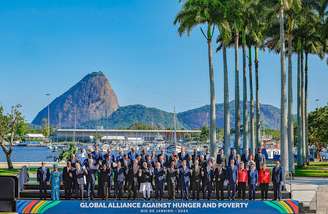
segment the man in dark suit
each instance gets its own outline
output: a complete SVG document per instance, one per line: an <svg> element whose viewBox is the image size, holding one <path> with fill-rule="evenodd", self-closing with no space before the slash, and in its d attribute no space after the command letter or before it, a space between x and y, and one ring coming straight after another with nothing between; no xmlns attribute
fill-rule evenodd
<svg viewBox="0 0 328 214"><path fill-rule="evenodd" d="M218 153L216 159L216 164L220 165L221 164L223 163L224 159L224 153L222 148L221 148Z"/></svg>
<svg viewBox="0 0 328 214"><path fill-rule="evenodd" d="M181 151L178 155L180 160L183 161L184 160L188 160L189 156L185 149L185 147L181 147Z"/></svg>
<svg viewBox="0 0 328 214"><path fill-rule="evenodd" d="M262 153L261 148L258 148L257 151L256 155L255 153L255 158L254 158L256 166L256 168L259 172L260 169L260 166L265 162L265 158L263 154L262 156Z"/></svg>
<svg viewBox="0 0 328 214"><path fill-rule="evenodd" d="M42 199L46 200L47 190L47 183L49 182L50 176L50 172L48 168L46 167L45 166L44 162L42 162L41 165L42 166L38 168L37 173L37 180L39 183L40 197L41 201Z"/></svg>
<svg viewBox="0 0 328 214"><path fill-rule="evenodd" d="M70 199L72 194L73 185L74 177L73 179L74 170L70 161L67 161L67 165L63 170L63 179L65 194L65 198L66 200Z"/></svg>
<svg viewBox="0 0 328 214"><path fill-rule="evenodd" d="M238 179L238 168L235 164L235 163L234 159L231 159L230 162L229 166L227 168L227 179L229 183L228 188L228 195L229 199L234 200L235 198L236 191L236 187Z"/></svg>
<svg viewBox="0 0 328 214"><path fill-rule="evenodd" d="M165 173L164 166L163 168L159 162L156 162L155 165L154 173L155 179L155 195L156 199L162 200L164 192Z"/></svg>
<svg viewBox="0 0 328 214"><path fill-rule="evenodd" d="M272 178L274 194L274 200L281 200L281 191L283 184L283 173L284 173L279 161L277 161L275 166L272 171Z"/></svg>
<svg viewBox="0 0 328 214"><path fill-rule="evenodd" d="M182 163L182 167L180 169L180 173L179 171L180 177L181 185L181 198L187 200L189 199L189 194L190 180L191 174L190 170L187 166L187 164L186 160L183 160Z"/></svg>

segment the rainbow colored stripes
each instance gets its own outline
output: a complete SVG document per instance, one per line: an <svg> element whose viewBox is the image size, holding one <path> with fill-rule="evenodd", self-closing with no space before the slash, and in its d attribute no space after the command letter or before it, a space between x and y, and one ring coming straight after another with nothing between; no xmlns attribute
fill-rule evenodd
<svg viewBox="0 0 328 214"><path fill-rule="evenodd" d="M61 202L59 201L53 201L37 200L33 200L31 201L17 201L17 205L16 205L18 214L19 213L25 214L29 213L28 214L32 213L35 214L43 213L49 209L59 204Z"/></svg>
<svg viewBox="0 0 328 214"><path fill-rule="evenodd" d="M289 200L285 200L283 201L265 201L264 203L269 206L275 209L280 213L284 214L288 213L289 214L298 214L299 212L299 206L294 202L296 201Z"/></svg>

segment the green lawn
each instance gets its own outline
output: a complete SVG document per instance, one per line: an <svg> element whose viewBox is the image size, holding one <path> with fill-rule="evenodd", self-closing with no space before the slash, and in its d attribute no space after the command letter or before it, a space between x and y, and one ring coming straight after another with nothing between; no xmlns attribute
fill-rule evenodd
<svg viewBox="0 0 328 214"><path fill-rule="evenodd" d="M297 167L295 170L295 176L304 177L328 177L328 162L310 162L310 164L303 167Z"/></svg>
<svg viewBox="0 0 328 214"><path fill-rule="evenodd" d="M19 169L0 169L0 176L13 176L18 174L19 173Z"/></svg>

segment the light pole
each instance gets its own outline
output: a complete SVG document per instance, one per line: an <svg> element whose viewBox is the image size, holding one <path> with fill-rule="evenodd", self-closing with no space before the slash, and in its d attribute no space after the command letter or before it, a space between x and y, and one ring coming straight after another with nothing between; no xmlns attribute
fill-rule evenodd
<svg viewBox="0 0 328 214"><path fill-rule="evenodd" d="M48 135L48 139L49 141L50 133L50 95L52 94L49 93L44 94L48 97L49 103L47 109L48 107L48 121L47 119L48 125L47 123L48 127L47 126L48 131L47 129Z"/></svg>
<svg viewBox="0 0 328 214"><path fill-rule="evenodd" d="M320 108L319 107L319 99L317 99L319 98L315 99L316 103L316 109Z"/></svg>
<svg viewBox="0 0 328 214"><path fill-rule="evenodd" d="M76 139L76 130L77 126L76 119L77 109L75 105L74 110L74 126L73 139L73 143L75 143Z"/></svg>

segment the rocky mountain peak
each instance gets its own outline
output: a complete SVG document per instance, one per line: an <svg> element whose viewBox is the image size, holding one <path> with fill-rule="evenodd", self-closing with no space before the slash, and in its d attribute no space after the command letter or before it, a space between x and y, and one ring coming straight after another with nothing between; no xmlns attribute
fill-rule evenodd
<svg viewBox="0 0 328 214"><path fill-rule="evenodd" d="M104 73L100 71L101 72L94 72L87 75L80 81L63 94L50 103L50 122L53 127L71 128L74 127L75 119L78 128L80 123L81 124L87 121L100 119L101 118L108 117L119 108L118 100L116 95ZM32 122L34 125L42 125L46 120L47 122L48 110L46 107L40 111Z"/></svg>

